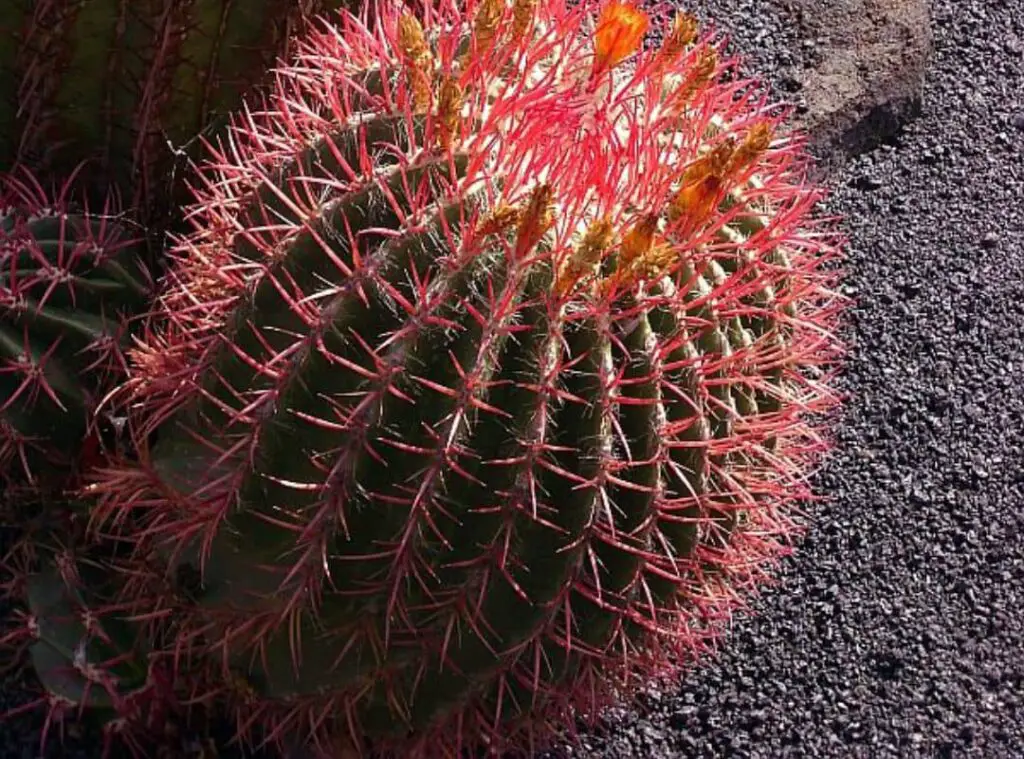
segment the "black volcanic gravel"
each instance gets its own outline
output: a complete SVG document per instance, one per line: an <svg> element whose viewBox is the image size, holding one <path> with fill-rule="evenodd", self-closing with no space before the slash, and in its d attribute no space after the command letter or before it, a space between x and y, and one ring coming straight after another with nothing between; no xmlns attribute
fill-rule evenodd
<svg viewBox="0 0 1024 759"><path fill-rule="evenodd" d="M810 533L780 571L779 583L754 603L754 615L738 618L718 657L688 675L675 691L650 694L641 711L609 715L601 730L584 736L583 748L549 752L544 759L702 757L1024 758L1024 381L1019 377L1024 366L1024 0L933 0L936 51L928 75L921 116L895 142L838 167L830 174L831 209L844 215L851 242L847 291L859 301L849 316L848 336L853 350L843 383L851 399L838 433L838 448L817 478L817 489L831 499L815 507ZM750 61L749 69L784 87L788 76L814 53L778 0L702 0L694 4L700 15L716 19ZM34 759L40 723L30 718L0 725L0 759ZM87 737L50 752L51 756L96 757L99 747ZM0 712L26 697L11 681L0 691Z"/></svg>

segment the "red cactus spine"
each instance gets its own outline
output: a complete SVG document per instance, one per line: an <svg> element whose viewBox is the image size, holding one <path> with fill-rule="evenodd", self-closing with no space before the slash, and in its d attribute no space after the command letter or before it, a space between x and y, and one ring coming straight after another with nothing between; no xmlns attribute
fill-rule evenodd
<svg viewBox="0 0 1024 759"><path fill-rule="evenodd" d="M754 84L726 73L717 45L680 16L660 50L637 52L647 19L630 4L568 7L562 0L485 0L462 8L447 3L419 15L385 5L372 29L350 14L308 37L265 106L243 114L204 170L189 235L179 241L156 319L140 344L123 398L139 459L106 469L92 489L94 527L134 548L111 566L123 576L119 600L136 618L173 620L164 652L183 688L234 707L241 737L274 740L297 734L329 755L339 741L401 756L453 756L466 746L515 751L543 743L574 714L592 715L651 679L671 675L706 647L788 544L794 505L808 496L805 474L822 446L815 419L836 402L828 379L841 350L831 330L842 303L832 290L838 241L831 223L813 216L820 193L807 182L802 151ZM167 578L198 571L200 586L167 590Z"/></svg>
<svg viewBox="0 0 1024 759"><path fill-rule="evenodd" d="M74 174L53 197L28 172L0 176L0 481L24 480L51 485L75 469L81 455L94 459L101 434L93 414L104 395L115 387L128 367L122 350L128 345L128 319L147 305L154 289L148 273L138 259L139 247L132 225L120 217L112 199L100 210L77 204L73 191Z"/></svg>

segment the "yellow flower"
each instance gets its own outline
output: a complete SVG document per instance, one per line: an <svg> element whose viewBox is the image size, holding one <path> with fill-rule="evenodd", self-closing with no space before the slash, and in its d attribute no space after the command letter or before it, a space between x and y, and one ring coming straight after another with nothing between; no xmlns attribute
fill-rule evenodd
<svg viewBox="0 0 1024 759"><path fill-rule="evenodd" d="M602 8L596 31L595 70L613 67L637 50L649 26L648 16L632 4L614 0Z"/></svg>

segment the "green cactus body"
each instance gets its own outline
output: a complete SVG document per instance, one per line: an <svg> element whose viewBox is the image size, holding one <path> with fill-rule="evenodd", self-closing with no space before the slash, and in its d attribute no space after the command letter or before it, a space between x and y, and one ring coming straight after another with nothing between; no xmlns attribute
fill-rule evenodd
<svg viewBox="0 0 1024 759"><path fill-rule="evenodd" d="M130 190L149 191L151 183L165 181L172 149L181 149L237 107L248 88L265 79L277 56L286 54L289 41L307 15L329 12L343 5L340 0L274 2L267 0L133 0L3 0L0 4L0 91L6 103L0 110L0 171L17 160L39 172L45 167L52 177L66 176L81 160L91 161L90 174L103 194L112 183L127 196Z"/></svg>
<svg viewBox="0 0 1024 759"><path fill-rule="evenodd" d="M177 246L157 322L140 348L126 399L140 460L107 471L93 490L96 523L111 523L147 557L162 556L171 577L190 566L202 572L202 587L179 603L170 650L208 666L180 673L188 682L234 683L241 732L300 733L321 746L338 737L405 756L447 756L481 742L496 750L532 746L575 711L589 714L683 662L710 642L794 530L785 506L807 495L803 474L820 442L809 419L834 402L818 370L835 358L830 236L808 223L816 195L801 179L795 148L769 140L755 91L718 83L719 66L698 75L714 48L708 39L674 53L643 53L634 72L615 68L622 39L582 34L590 10L524 2L503 10L523 35L492 35L478 22L473 33L494 46L465 45L465 30L495 10L447 10L450 27L428 26L390 9L373 35L350 20L311 36L261 116L239 122L240 139L213 156L193 219L196 231ZM150 595L142 566L136 566L120 599L137 613L156 614L168 601Z"/></svg>
<svg viewBox="0 0 1024 759"><path fill-rule="evenodd" d="M93 410L120 378L127 363L122 354L127 342L127 319L148 305L154 286L138 260L138 246L130 228L114 214L75 212L62 197L49 200L39 187L5 178L0 213L0 461L6 481L26 477L35 481L43 471L53 475L72 465L93 425Z"/></svg>
<svg viewBox="0 0 1024 759"><path fill-rule="evenodd" d="M55 568L49 568L29 578L26 590L27 606L36 631L29 648L32 663L48 691L59 696L69 706L87 705L117 714L116 704L147 685L148 675L143 655L126 658L123 651L142 651L146 645L141 640L140 631L116 615L96 616L95 609L105 607L101 597L83 595L80 588L109 586L109 576L102 577L100 566L81 562L69 567L75 580L67 579Z"/></svg>

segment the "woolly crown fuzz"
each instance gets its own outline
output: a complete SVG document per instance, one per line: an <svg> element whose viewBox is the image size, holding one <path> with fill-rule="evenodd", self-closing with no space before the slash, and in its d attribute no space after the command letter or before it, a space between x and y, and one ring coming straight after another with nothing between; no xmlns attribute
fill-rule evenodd
<svg viewBox="0 0 1024 759"><path fill-rule="evenodd" d="M831 331L841 303L831 289L838 241L831 225L812 216L820 193L806 181L801 149L753 83L743 80L687 15L676 17L661 48L641 50L648 17L629 4L568 6L560 0L485 0L412 14L397 4L380 6L372 24L347 13L306 38L263 105L244 112L199 175L189 235L178 240L157 315L133 354L134 374L121 395L140 458L105 470L92 490L95 528L135 544L116 602L149 620L175 618L168 655L190 692L228 699L244 738L300 734L328 754L338 741L408 756L454 756L462 748L525 749L653 679L671 675L709 643L787 544L809 466L822 444L813 419L836 403L827 383L840 348ZM200 591L172 587L189 565L203 573Z"/></svg>

